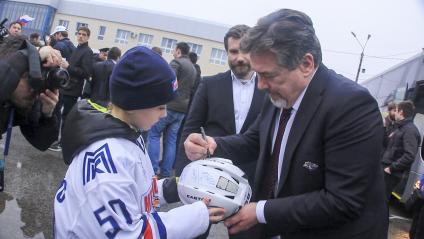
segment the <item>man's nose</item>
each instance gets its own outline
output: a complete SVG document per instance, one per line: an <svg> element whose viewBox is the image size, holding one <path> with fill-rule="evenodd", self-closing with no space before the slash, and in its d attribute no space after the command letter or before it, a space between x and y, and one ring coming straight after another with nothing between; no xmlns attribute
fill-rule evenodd
<svg viewBox="0 0 424 239"><path fill-rule="evenodd" d="M236 64L241 64L245 63L245 61L242 57L238 57L236 62L238 63Z"/></svg>

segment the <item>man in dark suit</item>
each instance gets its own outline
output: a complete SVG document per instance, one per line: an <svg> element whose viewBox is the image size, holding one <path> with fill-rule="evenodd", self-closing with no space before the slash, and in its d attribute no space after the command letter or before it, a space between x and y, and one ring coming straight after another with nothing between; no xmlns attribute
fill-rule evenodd
<svg viewBox="0 0 424 239"><path fill-rule="evenodd" d="M310 18L302 12L288 9L282 9L260 19L255 27L250 30L241 42L241 50L250 54L252 67L259 75L258 88L266 90L269 94L256 121L244 134L217 138L208 137L206 142L199 134L190 134L185 143L186 155L193 160L204 156L207 148L216 155L222 156L259 154L253 189L252 203L247 204L236 214L224 222L231 234L250 229L252 238L276 238L291 239L295 238L336 239L387 239L388 211L384 194L383 174L379 160L382 142L383 128L381 116L376 102L366 89L326 68L321 62L321 49Z"/></svg>
<svg viewBox="0 0 424 239"><path fill-rule="evenodd" d="M224 44L228 57L228 63L231 70L212 76L203 78L197 90L185 122L182 134L180 148L177 155L177 161L175 167L177 175L180 175L183 169L190 161L184 152L183 143L189 134L194 133L200 133L200 127L203 126L207 135L215 137L244 133L254 121L259 113L262 104L265 97L265 93L255 87L257 80L256 74L251 68L248 57L240 52L240 40L250 27L243 25L237 25L229 29L224 38ZM253 181L254 172L256 164L256 155L252 155L238 166L249 176L249 181Z"/></svg>
<svg viewBox="0 0 424 239"><path fill-rule="evenodd" d="M107 60L108 59L107 56L110 49L110 48L105 47L107 48L103 48L99 49L99 53L97 53L93 54L93 60L94 64L98 63L99 62L103 62Z"/></svg>
<svg viewBox="0 0 424 239"><path fill-rule="evenodd" d="M121 55L121 50L116 47L112 47L108 52L107 59L106 61L98 62L94 64L92 74L91 99L100 104L106 107L109 102L109 78L116 63Z"/></svg>

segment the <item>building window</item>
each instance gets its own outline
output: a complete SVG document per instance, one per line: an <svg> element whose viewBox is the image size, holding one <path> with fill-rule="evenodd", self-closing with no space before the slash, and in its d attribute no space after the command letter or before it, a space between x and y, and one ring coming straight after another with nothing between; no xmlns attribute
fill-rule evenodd
<svg viewBox="0 0 424 239"><path fill-rule="evenodd" d="M195 53L199 56L201 55L202 49L202 45L195 44L193 43L188 43L190 42L186 43L190 46L190 51Z"/></svg>
<svg viewBox="0 0 424 239"><path fill-rule="evenodd" d="M138 39L138 45L140 46L144 46L149 48L151 47L152 39L153 39L153 35L146 34L140 33Z"/></svg>
<svg viewBox="0 0 424 239"><path fill-rule="evenodd" d="M220 49L212 48L212 50L209 62L213 64L215 64L226 65L227 61L227 55L226 51Z"/></svg>
<svg viewBox="0 0 424 239"><path fill-rule="evenodd" d="M78 33L78 30L79 28L84 26L87 27L88 27L88 24L86 23L77 22L75 35L79 34Z"/></svg>
<svg viewBox="0 0 424 239"><path fill-rule="evenodd" d="M161 46L162 50L166 53L171 53L175 48L177 41L178 40L166 38L163 38L161 44Z"/></svg>
<svg viewBox="0 0 424 239"><path fill-rule="evenodd" d="M103 40L104 38L105 33L106 29L106 27L104 26L100 26L99 29L98 36L98 40Z"/></svg>
<svg viewBox="0 0 424 239"><path fill-rule="evenodd" d="M129 31L118 29L117 32L115 40L115 43L126 44L128 44L128 38L129 38L131 34L130 31Z"/></svg>
<svg viewBox="0 0 424 239"><path fill-rule="evenodd" d="M59 20L58 26L62 26L66 27L67 30L69 27L69 21L67 20Z"/></svg>
<svg viewBox="0 0 424 239"><path fill-rule="evenodd" d="M77 22L76 29L77 32L79 28L85 26L83 27L88 27L88 24L86 23Z"/></svg>

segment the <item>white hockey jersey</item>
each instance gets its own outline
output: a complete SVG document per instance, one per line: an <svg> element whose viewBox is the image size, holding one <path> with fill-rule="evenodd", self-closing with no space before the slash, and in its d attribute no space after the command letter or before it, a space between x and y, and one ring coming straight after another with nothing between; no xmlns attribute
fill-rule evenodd
<svg viewBox="0 0 424 239"><path fill-rule="evenodd" d="M193 238L205 232L209 224L209 218L207 208L203 202L198 202L173 209L168 212L156 212L155 201L165 202L162 190L162 179L156 182L150 160L143 142L140 136L136 144L126 139L109 138L95 142L75 156L55 197L54 210L54 231L55 238L82 238L86 239L101 238L143 238L147 239L162 238Z"/></svg>

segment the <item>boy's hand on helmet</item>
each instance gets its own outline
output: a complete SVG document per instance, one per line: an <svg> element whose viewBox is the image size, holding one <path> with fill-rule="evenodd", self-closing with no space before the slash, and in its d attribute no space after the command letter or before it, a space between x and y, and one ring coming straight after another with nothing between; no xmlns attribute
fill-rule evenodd
<svg viewBox="0 0 424 239"><path fill-rule="evenodd" d="M225 213L225 209L224 208L212 207L208 207L209 217L210 224L211 223L217 223L223 220L224 218ZM205 197L201 200L208 206L210 202L210 199Z"/></svg>

